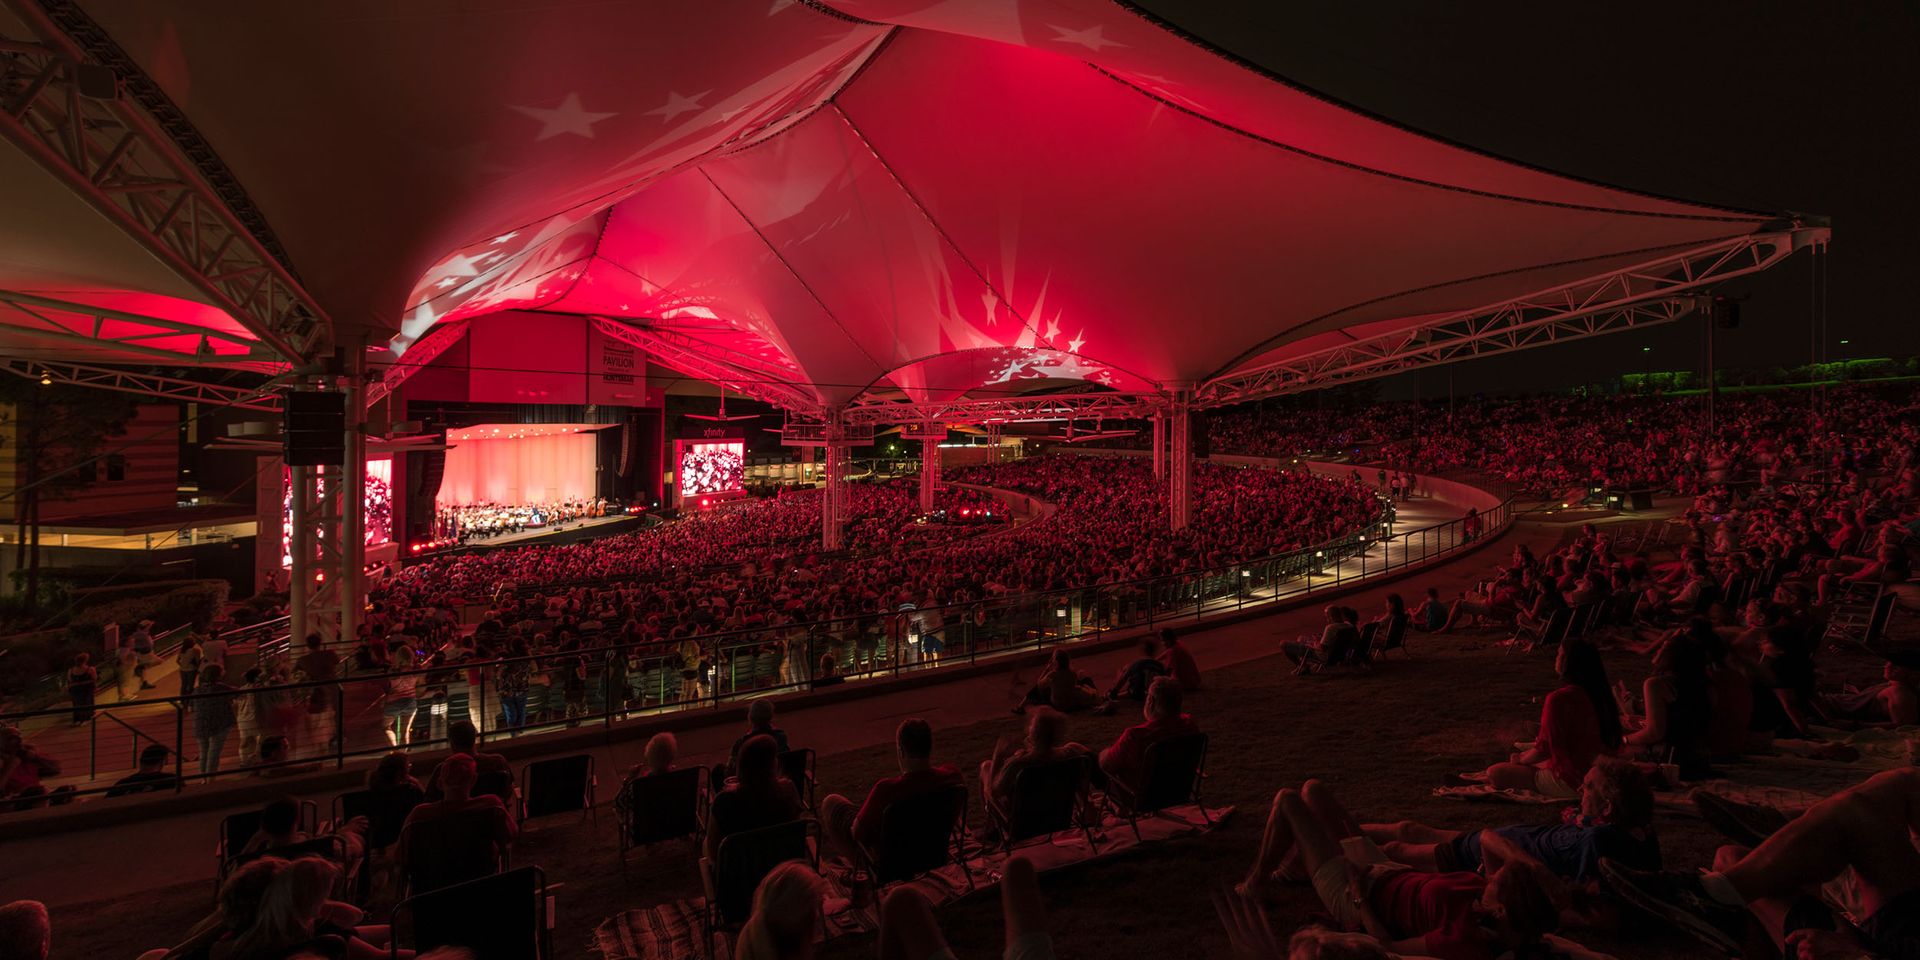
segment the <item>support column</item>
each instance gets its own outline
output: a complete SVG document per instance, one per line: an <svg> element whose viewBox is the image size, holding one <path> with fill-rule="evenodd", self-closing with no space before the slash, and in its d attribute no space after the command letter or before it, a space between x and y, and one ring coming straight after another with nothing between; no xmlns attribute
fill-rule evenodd
<svg viewBox="0 0 1920 960"><path fill-rule="evenodd" d="M312 631L311 612L308 601L313 581L312 561L315 548L313 533L316 518L310 504L316 468L309 466L291 466L290 471L290 509L288 537L290 561L289 576L289 628L296 647Z"/></svg>
<svg viewBox="0 0 1920 960"><path fill-rule="evenodd" d="M822 499L822 549L837 550L844 545L843 519L844 469L846 449L843 438L843 427L840 407L828 409L825 433L825 487Z"/></svg>
<svg viewBox="0 0 1920 960"><path fill-rule="evenodd" d="M365 602L364 582L365 571L366 409L365 343L355 339L348 342L344 366L346 382L346 421L344 445L345 452L340 492L341 535L337 578L340 606L339 639L344 642L356 641Z"/></svg>
<svg viewBox="0 0 1920 960"><path fill-rule="evenodd" d="M1169 527L1176 531L1185 529L1191 521L1191 494L1192 462L1190 394L1183 391L1178 394L1166 413L1170 428L1167 469L1168 479Z"/></svg>
<svg viewBox="0 0 1920 960"><path fill-rule="evenodd" d="M1156 481L1164 481L1166 477L1166 438L1165 434L1166 416L1164 412L1155 412L1151 418L1151 451L1153 475Z"/></svg>
<svg viewBox="0 0 1920 960"><path fill-rule="evenodd" d="M940 440L926 437L922 441L922 464L920 478L920 509L923 514L933 512L937 488L940 478L941 467L940 454Z"/></svg>

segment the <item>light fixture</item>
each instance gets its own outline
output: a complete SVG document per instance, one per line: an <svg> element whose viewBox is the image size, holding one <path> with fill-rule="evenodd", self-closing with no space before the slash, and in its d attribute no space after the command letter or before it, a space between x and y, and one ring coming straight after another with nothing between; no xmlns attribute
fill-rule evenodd
<svg viewBox="0 0 1920 960"><path fill-rule="evenodd" d="M43 369L39 382L43 386L51 386L53 382L50 374Z"/></svg>
<svg viewBox="0 0 1920 960"><path fill-rule="evenodd" d="M1643 346L1642 352L1651 352L1651 347L1650 347Z"/></svg>

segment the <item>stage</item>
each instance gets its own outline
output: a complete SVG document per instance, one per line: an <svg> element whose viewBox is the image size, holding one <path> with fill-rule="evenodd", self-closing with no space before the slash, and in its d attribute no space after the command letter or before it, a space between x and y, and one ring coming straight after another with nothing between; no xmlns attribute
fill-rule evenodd
<svg viewBox="0 0 1920 960"><path fill-rule="evenodd" d="M471 539L458 548L465 550L481 550L506 546L553 545L579 542L619 533L630 532L659 520L654 515L618 515L579 519L492 537Z"/></svg>

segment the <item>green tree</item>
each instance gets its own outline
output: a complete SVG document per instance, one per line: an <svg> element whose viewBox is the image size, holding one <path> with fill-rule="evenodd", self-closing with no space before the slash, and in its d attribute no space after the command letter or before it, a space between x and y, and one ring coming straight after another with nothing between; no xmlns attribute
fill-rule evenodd
<svg viewBox="0 0 1920 960"><path fill-rule="evenodd" d="M14 422L12 449L0 449L0 456L12 457L16 465L16 486L0 497L10 501L17 533L15 570L24 572L23 611L33 613L39 600L41 507L44 502L71 499L97 482L108 441L125 435L127 422L135 415L136 401L125 395L81 387L42 384L32 379L0 378L0 402Z"/></svg>

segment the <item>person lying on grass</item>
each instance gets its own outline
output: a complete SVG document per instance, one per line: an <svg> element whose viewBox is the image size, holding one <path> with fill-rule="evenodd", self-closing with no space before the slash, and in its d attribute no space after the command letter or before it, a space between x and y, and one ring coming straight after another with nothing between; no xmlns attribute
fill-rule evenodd
<svg viewBox="0 0 1920 960"><path fill-rule="evenodd" d="M1600 757L1581 781L1578 805L1567 807L1555 822L1508 825L1481 830L1447 830L1412 821L1362 824L1362 833L1380 846L1389 859L1427 872L1482 871L1489 862L1488 851L1515 848L1573 885L1575 912L1563 916L1564 921L1597 924L1611 920L1590 906L1601 891L1599 863L1603 857L1638 869L1659 870L1662 861L1659 843L1652 825L1654 798L1648 778L1640 767L1625 761Z"/></svg>
<svg viewBox="0 0 1920 960"><path fill-rule="evenodd" d="M1365 834L1324 783L1310 779L1299 789L1281 789L1275 796L1258 855L1246 879L1235 889L1244 896L1257 896L1262 886L1277 876L1310 881L1329 915L1344 928L1365 930L1393 953L1451 960L1489 960L1512 951L1517 954L1539 952L1542 937L1558 928L1561 909L1570 902L1565 885L1548 868L1496 834L1481 846L1484 873L1424 871L1390 860Z"/></svg>

